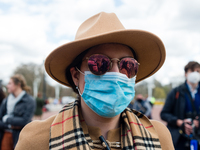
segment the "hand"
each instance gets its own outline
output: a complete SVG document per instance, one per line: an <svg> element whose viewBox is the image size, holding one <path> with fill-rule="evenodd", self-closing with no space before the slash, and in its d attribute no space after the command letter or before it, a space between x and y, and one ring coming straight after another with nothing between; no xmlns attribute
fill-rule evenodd
<svg viewBox="0 0 200 150"><path fill-rule="evenodd" d="M5 115L2 117L2 121L5 123L6 123L9 116L10 115Z"/></svg>
<svg viewBox="0 0 200 150"><path fill-rule="evenodd" d="M193 122L196 128L199 128L199 119L198 121L199 117L198 116L194 118L196 119L193 120Z"/></svg>
<svg viewBox="0 0 200 150"><path fill-rule="evenodd" d="M178 127L181 127L182 123L183 125L183 120L179 119L178 119L176 123Z"/></svg>
<svg viewBox="0 0 200 150"><path fill-rule="evenodd" d="M189 135L193 132L192 122L190 120L186 119L184 121L184 126L185 132L188 136Z"/></svg>

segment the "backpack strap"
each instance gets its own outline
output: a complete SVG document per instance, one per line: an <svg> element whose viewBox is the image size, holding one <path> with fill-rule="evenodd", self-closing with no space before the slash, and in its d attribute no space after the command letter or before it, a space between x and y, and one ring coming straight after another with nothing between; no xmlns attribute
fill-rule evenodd
<svg viewBox="0 0 200 150"><path fill-rule="evenodd" d="M176 91L175 97L176 101L179 97L179 93L180 95L179 91Z"/></svg>

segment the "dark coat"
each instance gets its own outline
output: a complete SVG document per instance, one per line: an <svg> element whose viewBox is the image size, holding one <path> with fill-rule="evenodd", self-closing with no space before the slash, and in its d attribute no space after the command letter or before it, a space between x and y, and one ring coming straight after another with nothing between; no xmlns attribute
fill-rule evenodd
<svg viewBox="0 0 200 150"><path fill-rule="evenodd" d="M42 111L44 104L45 106L44 100L40 98L36 98L36 106L37 106L34 114L37 116L43 115L42 114L43 112Z"/></svg>
<svg viewBox="0 0 200 150"><path fill-rule="evenodd" d="M36 107L35 100L29 94L25 93L25 94L17 103L14 108L14 112L13 113L14 116L7 119L7 124L3 123L2 121L2 117L7 114L7 98L3 101L1 106L0 109L0 146L1 148L1 143L4 132L4 129L8 129L8 124L9 124L14 127L18 129L12 129L12 131L14 146L15 146L18 140L19 134L21 130L27 123L31 122L32 118L34 114L35 108Z"/></svg>
<svg viewBox="0 0 200 150"><path fill-rule="evenodd" d="M187 87L186 82L185 83L173 89L168 95L164 106L162 111L161 112L161 119L167 122L168 123L167 126L171 133L173 141L173 144L176 145L181 135L179 132L180 128L179 128L176 123L178 118L179 119L184 120L186 117L185 107L186 105L185 93L188 92L190 93ZM178 96L177 91L179 91L179 95Z"/></svg>

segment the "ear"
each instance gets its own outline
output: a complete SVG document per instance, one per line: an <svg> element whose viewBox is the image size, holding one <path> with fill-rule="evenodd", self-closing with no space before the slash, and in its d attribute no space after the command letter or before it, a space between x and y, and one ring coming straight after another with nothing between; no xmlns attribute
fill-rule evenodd
<svg viewBox="0 0 200 150"><path fill-rule="evenodd" d="M71 69L70 67L70 72L74 83L77 87L78 86L79 76L80 73L74 68L76 67L72 67Z"/></svg>

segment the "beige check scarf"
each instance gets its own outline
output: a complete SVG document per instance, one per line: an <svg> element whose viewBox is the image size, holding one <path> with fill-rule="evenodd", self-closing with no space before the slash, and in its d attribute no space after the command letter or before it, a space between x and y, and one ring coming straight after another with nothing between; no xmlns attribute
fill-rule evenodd
<svg viewBox="0 0 200 150"><path fill-rule="evenodd" d="M81 124L80 115L78 109L79 105L79 101L77 100L74 102L66 105L59 113L54 120L51 126L50 132L49 149L52 150L90 150L94 149L94 144L87 131L83 131ZM122 119L121 120L121 149L126 150L134 149L137 150L161 150L161 147L158 136L153 126L149 120L144 116L138 112L127 108L121 114Z"/></svg>

